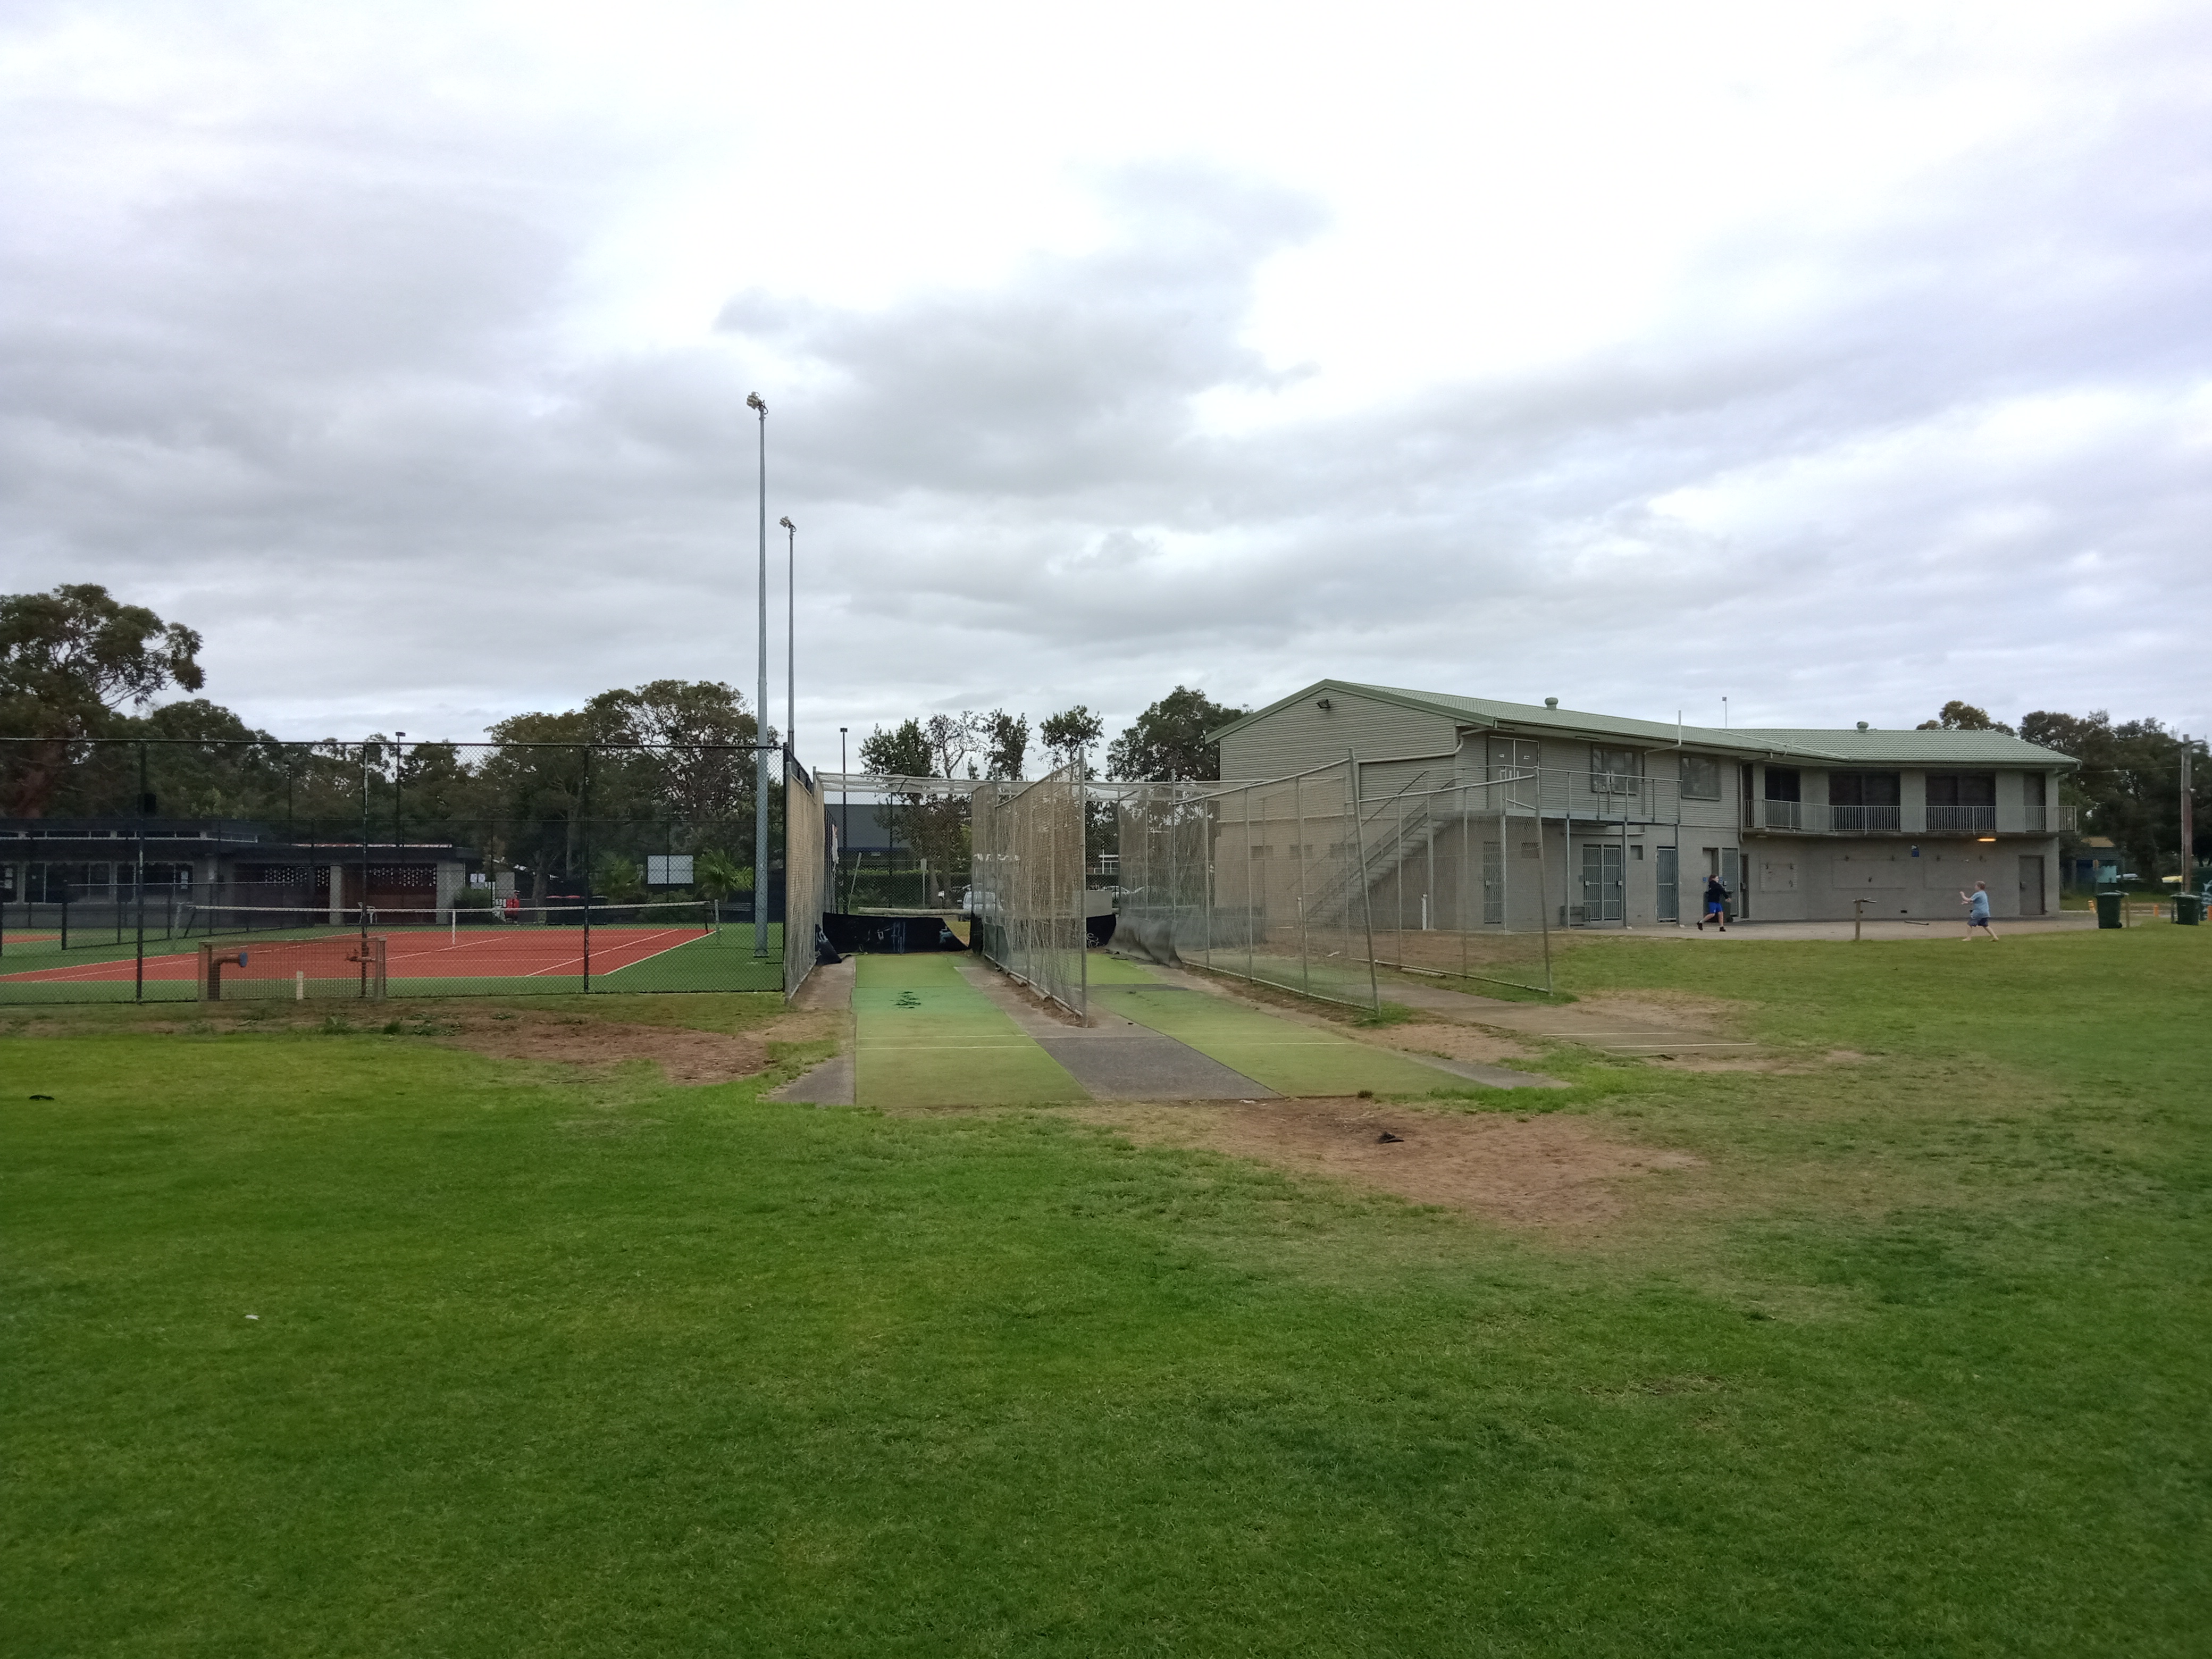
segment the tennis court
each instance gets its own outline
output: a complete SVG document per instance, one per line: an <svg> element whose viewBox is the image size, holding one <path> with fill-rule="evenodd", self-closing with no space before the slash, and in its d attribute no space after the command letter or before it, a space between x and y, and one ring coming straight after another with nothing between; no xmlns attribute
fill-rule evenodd
<svg viewBox="0 0 2212 1659"><path fill-rule="evenodd" d="M392 994L476 994L581 989L586 981L625 990L780 990L783 969L781 927L771 924L767 957L755 956L750 926L724 927L676 926L544 927L486 929L379 930ZM222 951L246 960L225 969L226 995L264 997L297 994L320 998L360 994L356 977L331 950L360 939L357 931L293 932L224 939ZM109 987L126 999L138 981L137 965L128 945L105 952L100 958L0 974L10 1001L38 1000L41 988L76 1000ZM197 997L199 956L195 946L146 957L143 976L149 996L166 1000Z"/></svg>

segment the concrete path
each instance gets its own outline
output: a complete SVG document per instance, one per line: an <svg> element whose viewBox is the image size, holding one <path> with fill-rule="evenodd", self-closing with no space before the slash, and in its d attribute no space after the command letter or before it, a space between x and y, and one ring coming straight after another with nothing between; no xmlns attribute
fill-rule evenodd
<svg viewBox="0 0 2212 1659"><path fill-rule="evenodd" d="M1105 1007L1093 1006L1087 1026L1036 1006L1008 976L971 957L959 963L961 975L989 998L1098 1100L1250 1100L1277 1097L1274 1092L1253 1079L1165 1035L1140 1025Z"/></svg>
<svg viewBox="0 0 2212 1659"><path fill-rule="evenodd" d="M850 1105L854 1103L855 1072L852 997L857 977L857 958L848 956L840 963L817 967L803 983L793 1006L796 1008L831 1012L840 1015L839 1050L835 1055L763 1097L768 1099L807 1103Z"/></svg>
<svg viewBox="0 0 2212 1659"><path fill-rule="evenodd" d="M1700 933L1693 925L1575 929L1568 935L1577 941L1608 939L1695 941L1701 943L1762 941L1851 941L1854 924L1850 921L1764 922L1747 921L1732 923L1724 934L1711 926ZM1963 937L1965 928L1963 906L1958 919L1921 921L1867 918L1862 935L1866 941ZM2065 912L2038 918L1996 919L1998 933L2031 934L2094 930L2096 923L2092 912Z"/></svg>

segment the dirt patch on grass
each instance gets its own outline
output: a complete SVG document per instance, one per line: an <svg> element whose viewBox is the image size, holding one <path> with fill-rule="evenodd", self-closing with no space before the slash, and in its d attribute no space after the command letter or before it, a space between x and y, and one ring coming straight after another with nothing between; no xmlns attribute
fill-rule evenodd
<svg viewBox="0 0 2212 1659"><path fill-rule="evenodd" d="M1103 1105L1074 1109L1082 1120L1117 1129L1140 1143L1200 1148L1253 1159L1292 1171L1342 1178L1416 1202L1459 1208L1512 1226L1559 1231L1596 1228L1624 1213L1636 1183L1661 1172L1700 1167L1703 1160L1686 1152L1630 1145L1609 1139L1588 1120L1569 1116L1450 1113L1352 1099L1308 1099L1185 1106Z"/></svg>
<svg viewBox="0 0 2212 1659"><path fill-rule="evenodd" d="M1849 1049L1836 1049L1815 1057L1738 1057L1703 1056L1692 1052L1647 1055L1649 1062L1663 1069L1702 1073L1761 1073L1806 1076L1833 1066L1863 1063L1868 1056Z"/></svg>
<svg viewBox="0 0 2212 1659"><path fill-rule="evenodd" d="M500 1058L585 1066L607 1066L641 1058L656 1063L670 1082L681 1085L719 1084L752 1075L768 1067L769 1054L765 1041L751 1035L730 1035L678 1027L623 1024L586 1018L516 1016L511 1018L465 1017L437 1040L443 1044Z"/></svg>
<svg viewBox="0 0 2212 1659"><path fill-rule="evenodd" d="M1439 1023L1416 1023L1401 1026L1376 1028L1358 1034L1370 1042L1411 1053L1435 1055L1474 1063L1500 1063L1531 1058L1534 1051L1483 1028Z"/></svg>
<svg viewBox="0 0 2212 1659"><path fill-rule="evenodd" d="M1678 1030L1704 1031L1717 1031L1744 1011L1740 1004L1686 992L1646 990L1583 995L1577 1012Z"/></svg>

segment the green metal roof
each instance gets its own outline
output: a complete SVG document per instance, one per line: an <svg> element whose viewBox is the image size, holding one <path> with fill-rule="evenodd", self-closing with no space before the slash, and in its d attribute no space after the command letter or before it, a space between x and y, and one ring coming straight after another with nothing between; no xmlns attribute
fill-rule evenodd
<svg viewBox="0 0 2212 1659"><path fill-rule="evenodd" d="M1285 708L1334 690L1450 719L1456 726L1557 732L1598 737L1617 737L1653 745L1685 745L1735 753L1748 759L1766 757L1845 765L1897 765L1987 764L2040 769L2071 769L2079 763L2071 757L2003 732L1972 731L1707 727L1340 681L1330 679L1316 683L1210 734L1215 742Z"/></svg>

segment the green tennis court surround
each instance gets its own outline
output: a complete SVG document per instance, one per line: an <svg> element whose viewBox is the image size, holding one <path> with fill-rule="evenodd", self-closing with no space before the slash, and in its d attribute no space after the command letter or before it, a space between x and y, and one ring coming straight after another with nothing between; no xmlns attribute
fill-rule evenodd
<svg viewBox="0 0 2212 1659"><path fill-rule="evenodd" d="M1042 1104L1079 1102L1090 1098L1070 1073L957 975L953 954L859 957L854 1000L855 1027L855 1101L860 1106L933 1106Z"/></svg>

